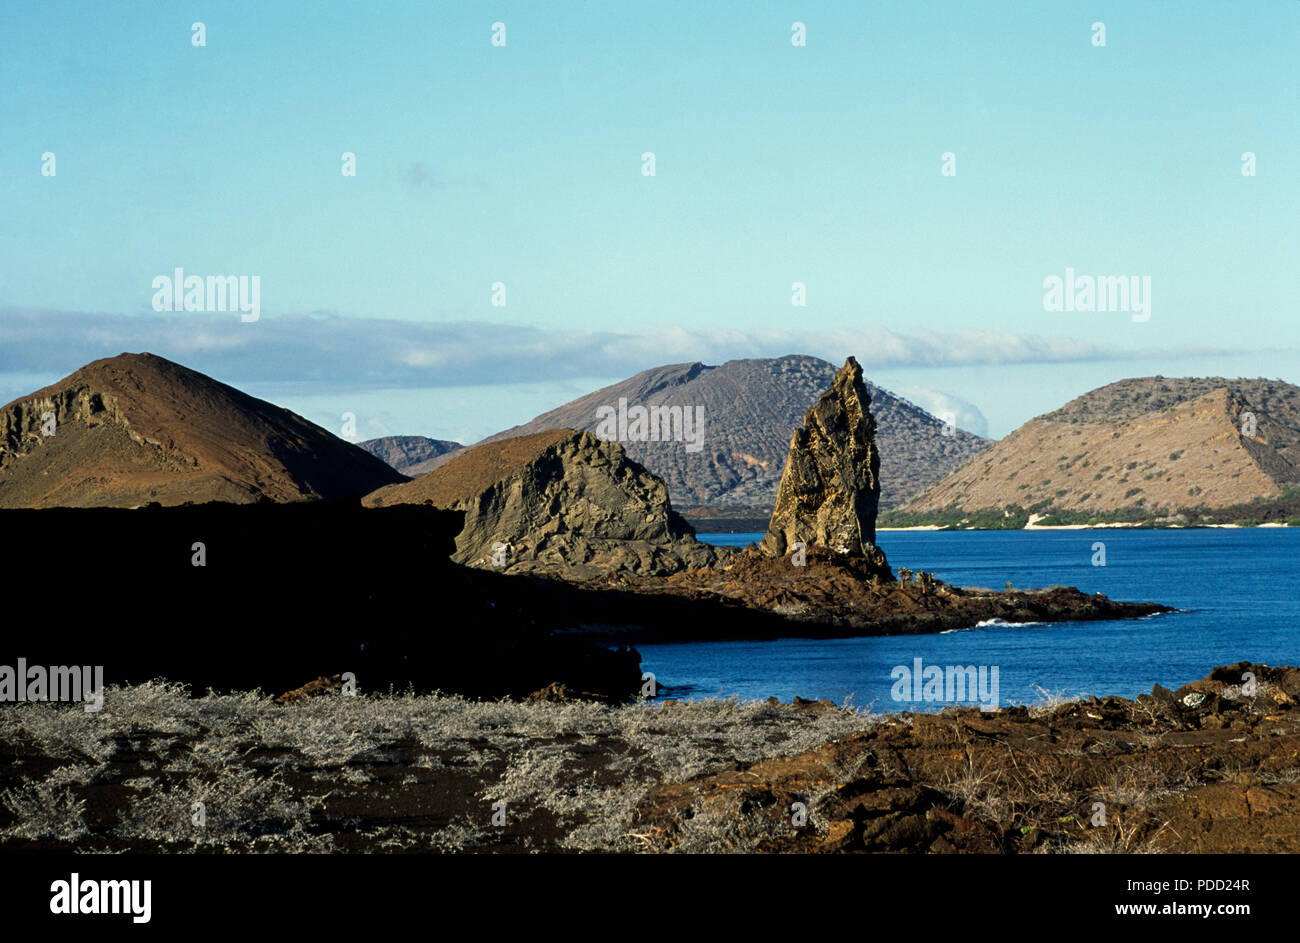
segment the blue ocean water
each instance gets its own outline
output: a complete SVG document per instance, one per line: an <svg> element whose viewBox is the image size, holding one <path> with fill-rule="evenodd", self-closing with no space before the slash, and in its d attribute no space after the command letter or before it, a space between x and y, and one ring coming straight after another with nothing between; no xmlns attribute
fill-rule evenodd
<svg viewBox="0 0 1300 943"><path fill-rule="evenodd" d="M825 698L879 711L940 709L943 702L900 703L891 697L895 666L970 666L998 667L999 703L1040 703L1044 691L1069 696L1085 694L1134 696L1159 683L1171 689L1204 676L1213 666L1241 661L1300 665L1300 528L1243 528L1239 529L914 532L882 532L877 537L892 566L928 570L944 581L961 586L1036 588L1062 584L1124 600L1152 600L1176 607L1180 611L1135 620L1019 625L993 625L934 635L821 640L790 639L756 642L713 642L642 645L643 670L654 672L669 697ZM719 544L743 545L760 534L705 535L700 538ZM1105 566L1093 566L1097 541L1105 545Z"/></svg>

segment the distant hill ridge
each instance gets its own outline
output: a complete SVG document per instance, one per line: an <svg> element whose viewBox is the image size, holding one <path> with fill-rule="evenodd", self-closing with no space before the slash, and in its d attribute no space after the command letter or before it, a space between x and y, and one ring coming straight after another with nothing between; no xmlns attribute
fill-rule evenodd
<svg viewBox="0 0 1300 943"><path fill-rule="evenodd" d="M801 424L804 414L833 382L837 368L829 362L802 354L777 358L732 360L716 367L697 362L656 367L543 413L529 422L483 439L485 443L562 427L597 432L602 407L618 408L619 400L645 407L703 408L704 426L703 449L694 452L685 441L622 441L628 455L666 481L675 507L684 508L701 505L772 506L783 471L792 431ZM867 381L881 458L882 506L896 506L991 444L988 440L956 428L946 436L943 422L912 403Z"/></svg>
<svg viewBox="0 0 1300 943"><path fill-rule="evenodd" d="M357 443L358 446L386 463L400 473L409 477L417 477L432 470L440 464L438 460L464 448L460 442L434 439L424 436L387 436Z"/></svg>
<svg viewBox="0 0 1300 943"><path fill-rule="evenodd" d="M1059 409L1030 420L987 451L973 458L905 505L906 512L971 511L1012 507L1097 512L1134 508L1226 507L1276 497L1300 483L1300 388L1276 379L1170 378L1156 376L1119 381L1081 395Z"/></svg>

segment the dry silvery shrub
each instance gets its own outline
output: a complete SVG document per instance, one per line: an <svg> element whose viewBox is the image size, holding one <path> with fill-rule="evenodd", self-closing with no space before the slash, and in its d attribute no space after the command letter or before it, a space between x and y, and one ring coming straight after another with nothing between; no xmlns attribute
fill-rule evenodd
<svg viewBox="0 0 1300 943"><path fill-rule="evenodd" d="M89 834L84 819L85 800L76 795L73 787L81 785L90 780L83 768L62 767L52 772L44 781L23 784L0 795L0 803L16 817L16 821L0 833L3 837L33 840L54 840L73 843Z"/></svg>
<svg viewBox="0 0 1300 943"><path fill-rule="evenodd" d="M313 811L323 806L323 797L295 796L276 774L264 775L244 767L227 766L208 776L189 777L176 784L146 790L121 816L115 834L122 838L172 844L190 844L197 847L224 847L233 845L245 850L278 845L277 850L299 852L328 850L333 841L327 836L311 836L306 830ZM195 822L195 808L202 808L201 825Z"/></svg>

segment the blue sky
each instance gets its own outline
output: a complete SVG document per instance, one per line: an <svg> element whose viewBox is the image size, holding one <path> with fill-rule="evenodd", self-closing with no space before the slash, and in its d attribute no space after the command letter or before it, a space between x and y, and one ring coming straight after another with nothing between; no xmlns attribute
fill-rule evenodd
<svg viewBox="0 0 1300 943"><path fill-rule="evenodd" d="M357 412L362 436L410 432L471 441L643 368L674 362L806 352L837 361L855 354L872 380L933 408L953 407L969 429L998 435L1090 388L1130 375L1261 375L1299 382L1300 1L1252 3L612 3L3 4L0 21L0 402L22 395L96 357L149 349L276 401L337 432L342 411ZM191 274L260 276L262 319L243 324L236 313L154 312L152 279L179 266ZM1137 324L1124 312L1045 312L1043 278L1077 272L1152 278L1151 320ZM791 283L807 284L807 307L791 306ZM790 44L792 22L806 22L807 46ZM356 154L356 177L340 174L342 152ZM192 22L206 24L206 47L191 45ZM506 283L506 306L491 305L492 283ZM1241 175L1245 151L1256 154L1257 176ZM56 154L56 176L41 175L43 153ZM956 154L956 176L941 175L943 153ZM490 44L496 21L506 23L506 46ZM642 153L655 153L656 176L642 175ZM1100 20L1107 45L1091 43Z"/></svg>

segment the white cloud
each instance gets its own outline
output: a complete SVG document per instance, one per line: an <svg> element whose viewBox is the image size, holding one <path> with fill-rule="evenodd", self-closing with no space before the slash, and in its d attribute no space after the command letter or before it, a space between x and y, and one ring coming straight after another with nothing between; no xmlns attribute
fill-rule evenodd
<svg viewBox="0 0 1300 943"><path fill-rule="evenodd" d="M987 419L979 408L965 399L952 394L924 387L907 385L893 388L890 391L909 400L943 421L950 421L959 428L983 436L988 436L989 428Z"/></svg>
<svg viewBox="0 0 1300 943"><path fill-rule="evenodd" d="M272 317L246 324L230 314L119 315L22 309L0 309L0 372L67 374L88 361L128 351L150 351L231 383L270 382L307 390L480 386L598 376L622 377L665 363L700 361L717 364L730 359L804 353L839 362L852 353L869 376L882 369L1088 362L1219 354L1209 350L1153 351L1112 348L1073 338L972 330L944 333L922 330L907 335L882 326L816 331L673 326L642 331L597 331L550 330L502 323L450 322L348 318L332 314Z"/></svg>

